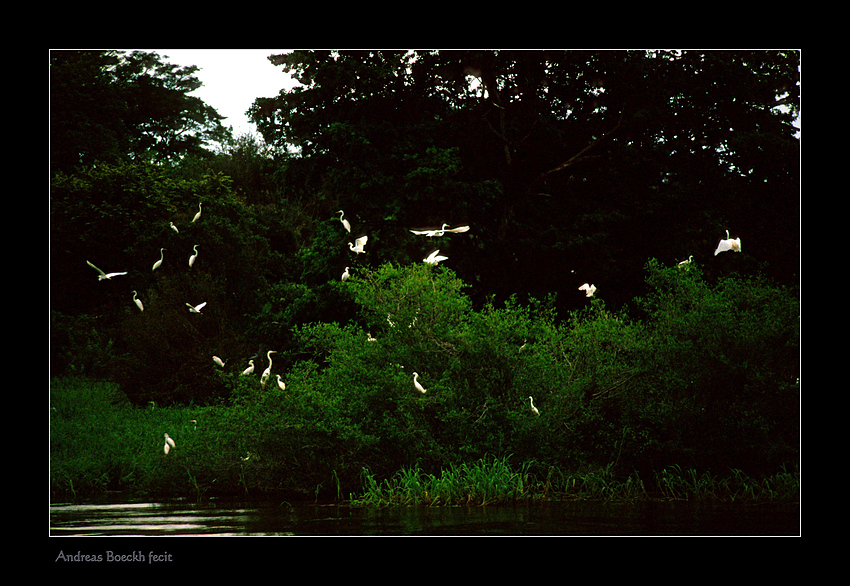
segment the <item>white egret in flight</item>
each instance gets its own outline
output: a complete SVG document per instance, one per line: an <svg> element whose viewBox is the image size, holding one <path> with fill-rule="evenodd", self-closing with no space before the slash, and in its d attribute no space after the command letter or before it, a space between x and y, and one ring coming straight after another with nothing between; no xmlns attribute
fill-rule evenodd
<svg viewBox="0 0 850 586"><path fill-rule="evenodd" d="M429 237L441 237L447 232L461 233L467 231L471 228L467 225L460 226L456 228L448 229L449 224L445 223L439 229L419 230L408 230L417 235L423 235Z"/></svg>
<svg viewBox="0 0 850 586"><path fill-rule="evenodd" d="M533 398L529 395L531 411L537 416L541 415L540 414L538 410L535 406L533 402Z"/></svg>
<svg viewBox="0 0 850 586"><path fill-rule="evenodd" d="M249 360L249 362L250 366L244 370L241 374L243 376L249 375L253 373L254 371L254 362L253 360Z"/></svg>
<svg viewBox="0 0 850 586"><path fill-rule="evenodd" d="M216 365L217 364L218 366L223 368L225 365L221 358L217 356L213 355L212 359Z"/></svg>
<svg viewBox="0 0 850 586"><path fill-rule="evenodd" d="M276 375L277 379L277 384L279 388L281 391L285 391L286 387L285 383L281 380L281 376L278 374Z"/></svg>
<svg viewBox="0 0 850 586"><path fill-rule="evenodd" d="M425 388L417 381L419 374L415 372L413 373L414 381L414 385L417 390L423 394L427 392Z"/></svg>
<svg viewBox="0 0 850 586"><path fill-rule="evenodd" d="M341 213L340 220L341 222L346 230L346 231L350 233L351 229L350 223L342 217L344 216L344 210L339 210L339 211L335 213Z"/></svg>
<svg viewBox="0 0 850 586"><path fill-rule="evenodd" d="M190 256L189 261L189 267L192 267L198 255L197 247L198 245L197 244L193 246L193 250L195 251L195 254Z"/></svg>
<svg viewBox="0 0 850 586"><path fill-rule="evenodd" d="M440 262L448 259L448 257L439 255L439 250L434 250L425 258L423 260L426 264L436 265Z"/></svg>
<svg viewBox="0 0 850 586"><path fill-rule="evenodd" d="M200 304L193 307L193 306L186 302L186 306L189 307L189 311L192 313L202 314L201 313L200 309L204 308L207 303L208 302L204 302Z"/></svg>
<svg viewBox="0 0 850 586"><path fill-rule="evenodd" d="M161 266L161 265L163 261L163 254L164 248L161 248L161 258L156 262L154 264L152 268L152 271L154 271Z"/></svg>
<svg viewBox="0 0 850 586"><path fill-rule="evenodd" d="M137 293L134 289L133 294L133 300L136 305L140 310L140 311L144 311L143 302L139 299L137 299Z"/></svg>
<svg viewBox="0 0 850 586"><path fill-rule="evenodd" d="M193 223L199 219L201 215L201 202L199 202L199 210L195 215L192 221L192 223Z"/></svg>
<svg viewBox="0 0 850 586"><path fill-rule="evenodd" d="M741 242L740 238L733 239L729 238L729 232L727 228L726 233L727 239L721 239L719 243L717 248L714 253L715 256L721 252L731 250L735 252L741 252Z"/></svg>
<svg viewBox="0 0 850 586"><path fill-rule="evenodd" d="M345 281L350 277L349 268L349 267L345 267L345 269L341 277L342 282L343 281Z"/></svg>
<svg viewBox="0 0 850 586"><path fill-rule="evenodd" d="M164 436L165 439L164 452L166 455L170 453L171 448L177 447L175 445L174 439L170 438L168 433L165 433Z"/></svg>
<svg viewBox="0 0 850 586"><path fill-rule="evenodd" d="M350 250L358 254L365 253L364 248L368 240L368 236L365 235L355 239L355 243L349 243Z"/></svg>
<svg viewBox="0 0 850 586"><path fill-rule="evenodd" d="M111 278L115 276L126 275L128 272L115 272L107 274L105 273L97 267L87 260L87 264L94 269L99 273L98 278L99 281L104 280L111 280Z"/></svg>
<svg viewBox="0 0 850 586"><path fill-rule="evenodd" d="M271 374L272 364L271 354L277 351L268 351L267 356L269 361L269 365L262 374L261 379L261 386L264 388L270 375Z"/></svg>
<svg viewBox="0 0 850 586"><path fill-rule="evenodd" d="M592 297L597 289L595 285L591 285L591 284L586 283L581 286L577 289L586 291L586 297Z"/></svg>
<svg viewBox="0 0 850 586"><path fill-rule="evenodd" d="M175 233L179 233L179 231L177 227L172 223L174 222L170 222L170 226L173 231L175 231Z"/></svg>

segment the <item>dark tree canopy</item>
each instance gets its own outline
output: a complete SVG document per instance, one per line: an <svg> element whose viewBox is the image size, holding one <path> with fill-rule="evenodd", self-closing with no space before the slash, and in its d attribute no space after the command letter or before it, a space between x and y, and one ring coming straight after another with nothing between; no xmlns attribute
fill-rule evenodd
<svg viewBox="0 0 850 586"><path fill-rule="evenodd" d="M297 51L270 57L304 85L275 97L257 99L250 113L267 143L300 150L290 172L311 179L310 189L334 208L344 204L349 214L389 241L405 225L472 222L475 236L465 242L479 251L455 250L454 264L466 281L486 283L482 290L504 294L529 286L537 292L570 289L588 279L604 283L610 300L625 301L634 291L644 259L653 256L667 261L711 254L714 242L728 229L743 236L753 260L770 273L794 282L798 263L798 144L792 124L799 111L799 54L792 51L346 51ZM578 284L563 278L574 269Z"/></svg>
<svg viewBox="0 0 850 586"><path fill-rule="evenodd" d="M103 162L131 161L174 162L189 154L208 154L210 142L226 142L230 132L219 123L223 117L200 99L189 94L201 85L195 74L197 66L183 67L163 62L158 54L142 52L61 50L50 53L51 121L51 162L53 171L67 170L99 160Z"/></svg>

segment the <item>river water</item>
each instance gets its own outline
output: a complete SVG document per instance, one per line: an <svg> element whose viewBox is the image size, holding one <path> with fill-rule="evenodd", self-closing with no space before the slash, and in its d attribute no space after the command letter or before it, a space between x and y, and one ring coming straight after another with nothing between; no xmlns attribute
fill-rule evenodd
<svg viewBox="0 0 850 586"><path fill-rule="evenodd" d="M773 504L709 503L678 501L644 501L629 503L608 503L592 501L561 501L486 507L391 507L375 508L329 505L274 503L217 503L191 504L186 502L166 503L144 502L100 504L55 504L50 506L50 536L596 536L800 536L800 503Z"/></svg>

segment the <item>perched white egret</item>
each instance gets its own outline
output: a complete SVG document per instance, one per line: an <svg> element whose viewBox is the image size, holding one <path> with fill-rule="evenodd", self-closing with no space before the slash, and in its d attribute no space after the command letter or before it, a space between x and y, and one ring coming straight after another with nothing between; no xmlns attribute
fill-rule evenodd
<svg viewBox="0 0 850 586"><path fill-rule="evenodd" d="M343 281L345 281L350 277L349 268L349 267L345 267L345 269L341 277L342 282Z"/></svg>
<svg viewBox="0 0 850 586"><path fill-rule="evenodd" d="M245 369L241 374L243 376L249 375L253 373L254 371L254 362L253 360L249 360L249 364L250 366Z"/></svg>
<svg viewBox="0 0 850 586"><path fill-rule="evenodd" d="M337 213L341 214L340 216L340 220L347 232L351 233L351 228L350 224L347 219L346 221L344 218L344 211L340 209Z"/></svg>
<svg viewBox="0 0 850 586"><path fill-rule="evenodd" d="M164 248L161 248L161 258L156 262L154 264L152 268L152 271L154 271L160 267L163 261L164 255L163 257Z"/></svg>
<svg viewBox="0 0 850 586"><path fill-rule="evenodd" d="M99 273L98 278L99 281L104 280L111 280L111 278L115 276L126 275L128 272L121 272L105 273L100 269L87 260L87 264L94 269Z"/></svg>
<svg viewBox="0 0 850 586"><path fill-rule="evenodd" d="M419 376L417 372L414 372L413 375L414 381L414 385L417 390L423 394L427 392L425 388L418 382L418 376Z"/></svg>
<svg viewBox="0 0 850 586"><path fill-rule="evenodd" d="M732 239L729 236L729 232L727 228L726 233L727 239L721 239L714 253L715 256L721 252L731 250L735 252L741 252L741 242L740 238Z"/></svg>
<svg viewBox="0 0 850 586"><path fill-rule="evenodd" d="M434 250L425 258L423 260L426 264L436 265L440 262L449 259L445 256L439 255L439 250Z"/></svg>
<svg viewBox="0 0 850 586"><path fill-rule="evenodd" d="M224 368L225 364L222 360L222 359L217 356L213 355L212 358L213 362L218 365L218 366Z"/></svg>
<svg viewBox="0 0 850 586"><path fill-rule="evenodd" d="M201 202L199 202L199 210L195 215L192 221L192 223L193 223L199 219L201 215Z"/></svg>
<svg viewBox="0 0 850 586"><path fill-rule="evenodd" d="M268 351L267 356L269 361L269 365L262 374L261 379L261 386L265 388L267 381L270 376L272 367L272 363L271 354L277 351Z"/></svg>
<svg viewBox="0 0 850 586"><path fill-rule="evenodd" d="M281 377L278 373L276 376L277 380L277 384L279 388L281 391L285 391L286 387L285 383L281 380Z"/></svg>
<svg viewBox="0 0 850 586"><path fill-rule="evenodd" d="M186 302L186 306L189 307L189 312L194 313L200 314L202 315L200 310L206 306L207 302L204 302L200 304L193 307L193 306Z"/></svg>
<svg viewBox="0 0 850 586"><path fill-rule="evenodd" d="M693 256L691 255L690 254L689 258L678 263L678 266L683 266L691 264L693 260Z"/></svg>
<svg viewBox="0 0 850 586"><path fill-rule="evenodd" d="M377 342L377 339L372 336L370 331L367 335L367 342Z"/></svg>
<svg viewBox="0 0 850 586"><path fill-rule="evenodd" d="M531 411L537 416L541 415L540 414L538 410L535 406L533 402L533 398L529 395Z"/></svg>
<svg viewBox="0 0 850 586"><path fill-rule="evenodd" d="M364 248L368 240L368 236L365 235L355 239L355 243L349 243L350 250L358 254L365 253Z"/></svg>
<svg viewBox="0 0 850 586"><path fill-rule="evenodd" d="M577 289L586 291L586 297L592 297L597 289L596 286L591 284L586 283L581 286Z"/></svg>
<svg viewBox="0 0 850 586"><path fill-rule="evenodd" d="M387 321L390 326L390 327L394 327L395 323L390 319L390 315L388 312L387 317Z"/></svg>
<svg viewBox="0 0 850 586"><path fill-rule="evenodd" d="M136 305L139 309L140 311L144 311L143 302L139 299L137 299L137 293L134 289L133 294L133 300Z"/></svg>
<svg viewBox="0 0 850 586"><path fill-rule="evenodd" d="M164 452L167 456L172 448L176 447L174 440L170 438L168 433L165 433L164 436L165 439Z"/></svg>
<svg viewBox="0 0 850 586"><path fill-rule="evenodd" d="M173 231L175 231L175 233L179 233L179 231L177 227L175 226L173 222L170 222L170 226Z"/></svg>
<svg viewBox="0 0 850 586"><path fill-rule="evenodd" d="M200 246L196 244L193 247L195 254L190 256L189 261L189 267L192 267L198 255L197 247Z"/></svg>

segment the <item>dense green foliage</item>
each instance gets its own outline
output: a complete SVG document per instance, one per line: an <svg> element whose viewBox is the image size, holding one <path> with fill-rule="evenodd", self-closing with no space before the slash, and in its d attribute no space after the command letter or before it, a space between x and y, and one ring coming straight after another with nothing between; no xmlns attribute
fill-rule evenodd
<svg viewBox="0 0 850 586"><path fill-rule="evenodd" d="M378 486L398 473L435 480L488 463L490 473L536 487L550 479L601 477L606 487L640 477L675 490L669 467L701 474L772 474L799 459L799 142L790 123L799 112L796 52L297 52L271 57L304 84L273 99L257 99L251 112L264 139L222 135L208 106L189 99L193 71L162 63L156 55L77 52L52 56L54 163L51 181L51 476L55 495L93 495L111 489L161 495L358 493L369 478ZM426 239L408 228L470 223L470 232ZM727 229L743 240L742 252L712 253ZM432 246L450 259L437 267L420 262ZM165 135L177 119L193 120L174 142ZM348 245L359 234L369 235L364 256L352 253ZM128 272L102 282L86 260L106 271ZM170 455L161 450L165 431L178 443ZM592 299L577 289L585 281L599 286ZM347 233L335 212L342 208L353 229ZM258 378L268 366L273 376L264 388ZM218 153L202 145L219 137ZM254 375L240 376L251 358ZM186 309L206 301L201 315ZM414 371L427 392L414 388Z"/></svg>

